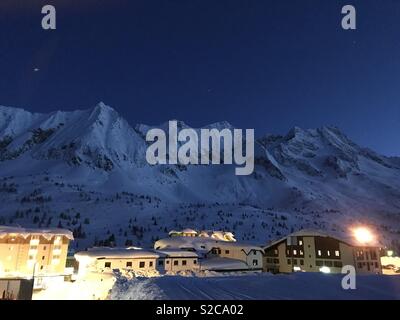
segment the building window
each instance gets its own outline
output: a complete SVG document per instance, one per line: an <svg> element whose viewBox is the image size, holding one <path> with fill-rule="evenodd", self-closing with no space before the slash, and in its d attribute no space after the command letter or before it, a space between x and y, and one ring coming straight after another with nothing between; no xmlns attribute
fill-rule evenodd
<svg viewBox="0 0 400 320"><path fill-rule="evenodd" d="M197 264L197 260L193 260L193 264Z"/></svg>
<svg viewBox="0 0 400 320"><path fill-rule="evenodd" d="M330 256L330 250L327 250L327 256Z"/></svg>
<svg viewBox="0 0 400 320"><path fill-rule="evenodd" d="M111 262L105 262L105 268L111 268Z"/></svg>
<svg viewBox="0 0 400 320"><path fill-rule="evenodd" d="M299 240L299 245L302 246L303 245L303 241L301 240Z"/></svg>
<svg viewBox="0 0 400 320"><path fill-rule="evenodd" d="M304 254L303 250L300 250L299 253L300 255L304 255Z"/></svg>
<svg viewBox="0 0 400 320"><path fill-rule="evenodd" d="M343 265L341 261L334 261L334 267L341 268L342 268Z"/></svg>
<svg viewBox="0 0 400 320"><path fill-rule="evenodd" d="M338 257L340 256L340 254L339 250L335 250L335 256Z"/></svg>
<svg viewBox="0 0 400 320"><path fill-rule="evenodd" d="M293 259L293 264L296 265L297 265L297 259Z"/></svg>
<svg viewBox="0 0 400 320"><path fill-rule="evenodd" d="M289 259L287 259L287 264L290 265L291 265L291 260Z"/></svg>
<svg viewBox="0 0 400 320"><path fill-rule="evenodd" d="M42 260L46 259L45 258L45 256L42 256Z"/></svg>
<svg viewBox="0 0 400 320"><path fill-rule="evenodd" d="M317 252L318 256L321 256L321 250L318 250Z"/></svg>
<svg viewBox="0 0 400 320"><path fill-rule="evenodd" d="M182 265L185 266L187 265L187 261L186 260L182 260Z"/></svg>
<svg viewBox="0 0 400 320"><path fill-rule="evenodd" d="M276 255L278 255L278 250L276 248L274 251L275 256Z"/></svg>
<svg viewBox="0 0 400 320"><path fill-rule="evenodd" d="M126 267L132 267L132 262L126 262Z"/></svg>
<svg viewBox="0 0 400 320"><path fill-rule="evenodd" d="M297 255L297 250L295 248L293 251L294 256L295 255Z"/></svg>
<svg viewBox="0 0 400 320"><path fill-rule="evenodd" d="M323 265L323 262L319 260L316 261L316 266L318 266L318 267Z"/></svg>
<svg viewBox="0 0 400 320"><path fill-rule="evenodd" d="M163 260L159 260L158 263L159 266L163 266L164 265L164 261Z"/></svg>
<svg viewBox="0 0 400 320"><path fill-rule="evenodd" d="M44 245L43 250L46 250L47 248L47 246L45 246Z"/></svg>
<svg viewBox="0 0 400 320"><path fill-rule="evenodd" d="M176 259L174 262L174 266L177 266L178 265L178 261Z"/></svg>
<svg viewBox="0 0 400 320"><path fill-rule="evenodd" d="M273 262L275 264L279 264L279 259L274 259Z"/></svg>
<svg viewBox="0 0 400 320"><path fill-rule="evenodd" d="M362 268L362 264L359 262L358 261L357 266L360 270Z"/></svg>
<svg viewBox="0 0 400 320"><path fill-rule="evenodd" d="M225 250L225 254L229 254L231 252L229 250Z"/></svg>
<svg viewBox="0 0 400 320"><path fill-rule="evenodd" d="M40 270L43 270L44 266L42 265L40 268Z"/></svg>
<svg viewBox="0 0 400 320"><path fill-rule="evenodd" d="M258 264L258 260L257 259L253 259L253 266L257 266Z"/></svg>
<svg viewBox="0 0 400 320"><path fill-rule="evenodd" d="M253 255L256 255L258 253L255 251L253 251Z"/></svg>
<svg viewBox="0 0 400 320"><path fill-rule="evenodd" d="M379 268L379 265L376 261L375 264L375 268Z"/></svg>
<svg viewBox="0 0 400 320"><path fill-rule="evenodd" d="M140 262L139 263L139 268L144 268L145 267L145 263L146 262L142 261Z"/></svg>
<svg viewBox="0 0 400 320"><path fill-rule="evenodd" d="M166 260L166 264L170 264L170 261L168 260Z"/></svg>
<svg viewBox="0 0 400 320"><path fill-rule="evenodd" d="M300 261L300 265L304 265L304 260L302 258Z"/></svg>
<svg viewBox="0 0 400 320"><path fill-rule="evenodd" d="M150 267L153 267L153 261L150 261L149 264Z"/></svg>
<svg viewBox="0 0 400 320"><path fill-rule="evenodd" d="M325 266L332 267L333 263L332 265L332 261L325 261L324 264Z"/></svg>

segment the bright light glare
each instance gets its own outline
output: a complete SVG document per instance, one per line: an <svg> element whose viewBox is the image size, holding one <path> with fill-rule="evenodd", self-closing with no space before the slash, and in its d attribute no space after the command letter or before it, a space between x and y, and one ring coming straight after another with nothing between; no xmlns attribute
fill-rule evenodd
<svg viewBox="0 0 400 320"><path fill-rule="evenodd" d="M359 227L359 228L354 229L354 235L356 239L359 243L364 244L372 242L373 238L374 238L373 235L369 229L363 227Z"/></svg>
<svg viewBox="0 0 400 320"><path fill-rule="evenodd" d="M324 266L319 269L321 271L319 272L326 273L330 273L331 271L329 267Z"/></svg>

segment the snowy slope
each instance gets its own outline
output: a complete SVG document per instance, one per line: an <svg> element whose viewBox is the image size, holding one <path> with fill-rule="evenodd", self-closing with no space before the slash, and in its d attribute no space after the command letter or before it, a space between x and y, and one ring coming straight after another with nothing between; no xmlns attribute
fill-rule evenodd
<svg viewBox="0 0 400 320"><path fill-rule="evenodd" d="M256 166L252 176L235 176L233 165L213 166L185 166L173 165L149 166L145 159L146 146L145 135L150 126L139 124L132 127L113 109L101 102L95 108L70 112L55 111L49 114L38 114L15 108L0 107L0 200L3 205L0 214L0 224L20 224L28 227L39 226L58 226L73 229L77 240L74 244L80 248L96 244L119 244L150 245L155 238L165 237L168 230L185 228L231 230L238 235L237 239L261 244L296 229L309 227L327 229L345 233L350 225L359 223L368 224L375 228L386 242L399 241L400 227L400 158L388 158L357 145L336 128L328 127L306 130L295 127L288 134L280 136L264 135L256 142ZM231 128L230 123L220 122L206 127L213 128ZM184 122L178 122L179 127L188 127ZM167 122L160 126L167 129Z"/></svg>

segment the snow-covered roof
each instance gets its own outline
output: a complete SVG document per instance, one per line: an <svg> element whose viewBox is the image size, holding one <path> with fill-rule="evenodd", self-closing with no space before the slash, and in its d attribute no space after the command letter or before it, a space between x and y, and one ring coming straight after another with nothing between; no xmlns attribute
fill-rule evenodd
<svg viewBox="0 0 400 320"><path fill-rule="evenodd" d="M87 257L96 259L105 258L157 258L165 256L161 253L150 250L137 249L121 248L97 247L91 248L86 251L82 251L75 254L75 257L78 259L82 257Z"/></svg>
<svg viewBox="0 0 400 320"><path fill-rule="evenodd" d="M196 232L195 230L188 228L185 229L181 232L186 233L197 234L197 230Z"/></svg>
<svg viewBox="0 0 400 320"><path fill-rule="evenodd" d="M73 234L70 230L54 228L49 228L43 229L15 227L7 226L0 226L0 239L10 234L15 234L22 237L26 238L32 235L38 235L42 236L48 240L55 236L66 236L69 240L73 240Z"/></svg>
<svg viewBox="0 0 400 320"><path fill-rule="evenodd" d="M270 247L275 245L285 240L290 237L304 237L308 236L327 237L333 238L352 246L363 247L376 247L383 246L376 240L368 244L360 244L354 237L354 236L349 234L347 237L342 235L324 232L319 230L307 229L303 229L292 233L284 237L274 241L267 245L266 247Z"/></svg>
<svg viewBox="0 0 400 320"><path fill-rule="evenodd" d="M156 250L156 252L160 252L160 253L172 258L175 257L183 257L194 258L198 258L198 254L192 251L176 250L166 249L164 250Z"/></svg>
<svg viewBox="0 0 400 320"><path fill-rule="evenodd" d="M201 252L205 253L216 247L223 248L231 248L233 247L243 249L247 254L252 250L256 250L263 251L262 247L234 242L223 241L217 240L213 238L201 237L173 237L169 238L161 239L155 242L154 247L156 250L175 249L193 249L197 252Z"/></svg>
<svg viewBox="0 0 400 320"><path fill-rule="evenodd" d="M216 271L241 270L248 270L249 266L243 261L235 259L226 258L220 257L216 257L214 258L204 259L201 264L201 269L204 270Z"/></svg>

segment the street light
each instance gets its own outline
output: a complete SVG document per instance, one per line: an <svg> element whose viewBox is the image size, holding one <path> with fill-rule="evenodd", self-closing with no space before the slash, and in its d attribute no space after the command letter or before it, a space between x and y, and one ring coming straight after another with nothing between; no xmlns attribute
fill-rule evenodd
<svg viewBox="0 0 400 320"><path fill-rule="evenodd" d="M374 236L373 234L368 228L364 227L358 227L354 229L353 228L353 233L356 239L359 243L364 244L370 243L374 240Z"/></svg>

